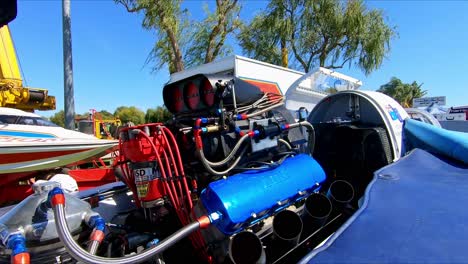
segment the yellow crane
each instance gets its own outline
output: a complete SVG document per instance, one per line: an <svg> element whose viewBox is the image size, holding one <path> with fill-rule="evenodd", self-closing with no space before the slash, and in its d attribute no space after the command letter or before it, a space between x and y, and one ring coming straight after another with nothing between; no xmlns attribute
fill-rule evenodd
<svg viewBox="0 0 468 264"><path fill-rule="evenodd" d="M35 110L54 110L56 107L56 101L54 96L49 96L46 89L33 88L24 86L15 49L8 26L6 25L0 28L0 106L14 108L32 112Z"/></svg>

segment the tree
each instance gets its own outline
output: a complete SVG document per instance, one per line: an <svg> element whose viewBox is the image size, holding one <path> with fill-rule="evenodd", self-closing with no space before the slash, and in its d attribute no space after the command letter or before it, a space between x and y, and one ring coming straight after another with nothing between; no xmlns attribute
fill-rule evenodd
<svg viewBox="0 0 468 264"><path fill-rule="evenodd" d="M102 110L95 113L98 113L103 120L110 120L114 119L114 118L113 114L105 110Z"/></svg>
<svg viewBox="0 0 468 264"><path fill-rule="evenodd" d="M148 62L155 62L154 70L158 70L167 64L170 73L178 72L184 70L185 66L211 62L218 56L222 55L228 52L225 45L226 37L234 31L238 27L240 22L237 17L240 9L238 5L238 0L216 0L216 10L211 14L207 6L205 9L208 13L206 18L202 21L188 21L190 16L188 10L181 10L181 0L113 0L117 3L121 4L126 8L128 12L141 12L144 14L143 27L148 30L154 30L156 33L156 42L154 47L148 58Z"/></svg>
<svg viewBox="0 0 468 264"><path fill-rule="evenodd" d="M354 64L367 74L379 67L390 48L390 41L395 35L395 29L386 24L381 10L370 10L366 8L362 0L352 0L348 1L332 0L271 0L266 11L255 17L248 26L243 26L239 35L240 45L248 56L275 64L304 70L306 72L317 66L335 69ZM291 65L284 65L289 61L293 61ZM286 53L290 50L291 54Z"/></svg>
<svg viewBox="0 0 468 264"><path fill-rule="evenodd" d="M248 25L243 24L239 35L238 36L239 44L247 55L256 59L285 67L288 67L289 55L287 42L291 33L291 22L286 13L287 12L285 4L280 1L271 1L267 8L268 10L254 17L250 24Z"/></svg>
<svg viewBox="0 0 468 264"><path fill-rule="evenodd" d="M91 113L89 112L84 112L86 113L79 114L75 114L75 120L82 120L91 119Z"/></svg>
<svg viewBox="0 0 468 264"><path fill-rule="evenodd" d="M162 106L159 106L154 109L148 109L146 113L145 118L146 123L163 123L171 119L172 118L172 114L168 111L166 107Z"/></svg>
<svg viewBox="0 0 468 264"><path fill-rule="evenodd" d="M49 118L52 122L62 127L65 127L65 117L64 110L60 110L60 111L56 113ZM103 110L98 112L101 116L103 121L104 120L109 119L114 119L114 116L109 112L105 110ZM82 114L76 114L75 116L75 120L83 120L90 119L90 112L86 112ZM134 107L122 107L125 108L133 108L137 109ZM142 123L145 121L141 122Z"/></svg>
<svg viewBox="0 0 468 264"><path fill-rule="evenodd" d="M427 94L427 90L422 90L421 88L423 84L418 84L415 80L410 84L404 83L399 79L393 76L389 82L381 86L377 91L385 94L393 98L398 102L405 108L412 107L413 99L422 97Z"/></svg>
<svg viewBox="0 0 468 264"><path fill-rule="evenodd" d="M129 107L125 106L120 106L115 110L114 115L116 117L120 118L121 121L125 123L128 122L132 122L136 125L145 123L145 113L141 110L133 106Z"/></svg>
<svg viewBox="0 0 468 264"><path fill-rule="evenodd" d="M60 110L49 118L51 122L55 123L57 125L63 127L65 127L65 115L64 110Z"/></svg>

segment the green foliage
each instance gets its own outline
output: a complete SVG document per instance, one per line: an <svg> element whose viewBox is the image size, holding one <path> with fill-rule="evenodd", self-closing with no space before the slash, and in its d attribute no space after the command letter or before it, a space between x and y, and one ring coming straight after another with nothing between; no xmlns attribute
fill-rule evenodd
<svg viewBox="0 0 468 264"><path fill-rule="evenodd" d="M91 114L88 112L86 112L82 114L75 114L75 119L82 120L87 119L91 119L91 115L90 117Z"/></svg>
<svg viewBox="0 0 468 264"><path fill-rule="evenodd" d="M114 119L114 118L113 114L105 110L100 110L102 111L96 112L101 116L102 120L110 120Z"/></svg>
<svg viewBox="0 0 468 264"><path fill-rule="evenodd" d="M273 20L274 16L269 16L265 14L261 14L256 16L249 25L242 25L241 32L238 37L239 42L245 53L248 57L252 57L258 60L286 67L289 65L283 65L281 58L281 49L279 46L279 31L274 29L275 22L271 22L268 20Z"/></svg>
<svg viewBox="0 0 468 264"><path fill-rule="evenodd" d="M415 80L411 84L407 83L404 83L399 79L393 76L390 81L380 87L377 91L385 94L393 98L398 102L405 108L412 107L412 103L414 98L418 98L422 97L427 94L427 90L422 90L421 88L423 84L418 84Z"/></svg>
<svg viewBox="0 0 468 264"><path fill-rule="evenodd" d="M117 3L121 4L126 8L128 12L140 12L144 14L142 26L148 30L155 31L156 35L156 41L152 51L147 59L147 63L155 63L153 70L158 70L167 65L170 73L172 73L184 70L186 65L194 65L213 61L217 56L221 56L230 53L230 49L225 45L226 37L230 34L241 24L237 18L239 11L238 0L216 0L216 10L212 12L205 8L207 16L201 21L189 20L190 15L187 9L181 10L181 0L113 0Z"/></svg>
<svg viewBox="0 0 468 264"><path fill-rule="evenodd" d="M120 118L120 119L123 123L130 122L134 123L136 125L145 123L145 113L141 110L133 106L129 107L125 106L120 106L115 110L114 115L116 117Z"/></svg>
<svg viewBox="0 0 468 264"><path fill-rule="evenodd" d="M241 23L237 17L241 8L237 5L237 1L216 1L216 8L213 13L209 9L207 4L204 5L204 10L207 17L201 21L193 21L191 24L194 29L193 29L191 37L192 41L189 43L185 58L187 67L213 61L217 57L223 57L232 53L232 48L229 46L224 44L229 34L233 33L236 29L240 27Z"/></svg>
<svg viewBox="0 0 468 264"><path fill-rule="evenodd" d="M59 126L64 127L65 127L65 117L64 110L60 110L49 118L51 122L52 122Z"/></svg>
<svg viewBox="0 0 468 264"><path fill-rule="evenodd" d="M341 1L337 0L271 0L266 11L255 17L248 25L243 27L239 36L239 42L245 53L249 56L272 63L280 65L284 60L285 53L280 50L291 50L292 54L287 55L292 63L291 68L301 68L306 72L317 66L333 69L340 68L347 64L354 64L367 74L379 67L390 48L390 41L395 35L394 29L386 24L381 10L368 10L362 0Z"/></svg>
<svg viewBox="0 0 468 264"><path fill-rule="evenodd" d="M64 110L60 110L60 111L56 113L49 118L52 122L62 127L65 127L65 121ZM113 114L105 110L101 110L103 111L96 112L102 115L102 120L110 119L114 119L114 118ZM82 114L76 114L75 117L76 120L90 119L90 112L86 112ZM129 107L132 108L136 108L134 107Z"/></svg>
<svg viewBox="0 0 468 264"><path fill-rule="evenodd" d="M171 119L172 118L172 114L168 111L166 107L162 106L159 106L154 109L148 109L145 116L145 122L148 123L163 123Z"/></svg>
<svg viewBox="0 0 468 264"><path fill-rule="evenodd" d="M183 50L186 40L182 37L187 35L188 25L187 19L188 15L186 11L181 11L180 6L181 0L163 0L159 1L147 0L139 0L138 3L139 8L143 8L145 15L143 22L143 27L148 30L154 30L156 33L156 42L148 58L147 62L153 62L157 65L152 70L157 70L161 68L167 63L170 73L181 71L184 69L183 54Z"/></svg>

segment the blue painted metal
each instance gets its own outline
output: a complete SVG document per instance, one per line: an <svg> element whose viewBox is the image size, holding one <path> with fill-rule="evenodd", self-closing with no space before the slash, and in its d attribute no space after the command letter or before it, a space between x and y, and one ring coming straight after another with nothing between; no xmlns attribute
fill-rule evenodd
<svg viewBox="0 0 468 264"><path fill-rule="evenodd" d="M256 171L250 171L234 175L229 178L210 183L207 188L202 191L201 198L203 204L209 213L218 212L221 214L221 219L215 223L219 230L226 234L232 234L241 231L244 227L268 216L275 211L283 208L296 201L308 197L305 192L310 193L320 188L320 184L326 179L325 173L319 164L310 156L304 154L300 154L296 156L286 159L282 164L275 168Z"/></svg>

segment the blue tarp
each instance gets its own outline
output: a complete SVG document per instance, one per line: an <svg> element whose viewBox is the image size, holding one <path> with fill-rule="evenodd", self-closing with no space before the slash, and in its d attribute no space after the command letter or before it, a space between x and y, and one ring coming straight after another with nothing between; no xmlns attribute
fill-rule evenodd
<svg viewBox="0 0 468 264"><path fill-rule="evenodd" d="M376 172L366 191L362 207L328 240L326 244L307 255L300 263L468 263L468 168L464 165L455 165L420 149L416 149L399 161Z"/></svg>

